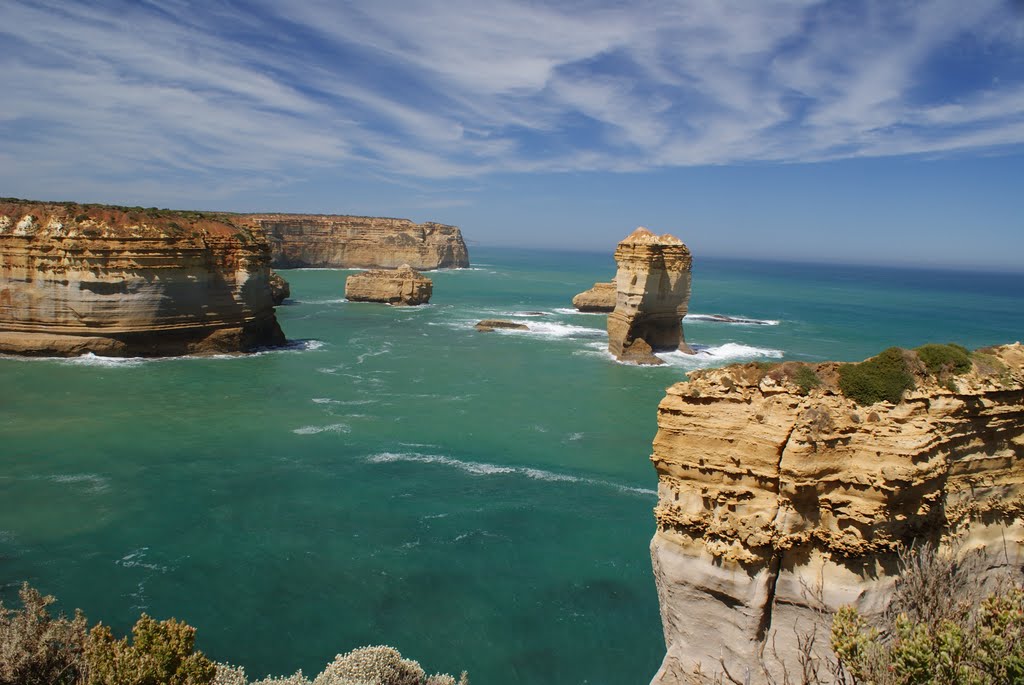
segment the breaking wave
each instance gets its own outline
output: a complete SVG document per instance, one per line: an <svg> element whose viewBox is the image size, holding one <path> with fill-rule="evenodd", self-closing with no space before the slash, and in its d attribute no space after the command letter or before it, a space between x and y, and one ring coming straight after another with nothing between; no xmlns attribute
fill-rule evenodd
<svg viewBox="0 0 1024 685"><path fill-rule="evenodd" d="M655 490L622 485L613 482L559 473L527 467L494 465L486 463L460 460L445 456L411 452L405 453L383 452L368 457L367 462L375 464L385 463L406 462L441 465L454 468L475 476L516 475L540 481L579 483L610 488L627 493L653 496L657 494Z"/></svg>

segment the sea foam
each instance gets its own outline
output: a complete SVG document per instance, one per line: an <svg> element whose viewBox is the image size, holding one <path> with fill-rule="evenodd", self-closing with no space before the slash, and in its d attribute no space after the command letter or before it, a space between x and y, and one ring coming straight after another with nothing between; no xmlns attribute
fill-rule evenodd
<svg viewBox="0 0 1024 685"><path fill-rule="evenodd" d="M446 456L411 452L396 453L392 452L382 452L366 458L369 463L385 463L406 462L441 465L454 468L475 476L516 475L540 481L578 483L614 489L622 492L647 496L653 496L657 494L655 490L623 485L609 481L553 472L529 467L496 465L487 463L461 460Z"/></svg>
<svg viewBox="0 0 1024 685"><path fill-rule="evenodd" d="M319 426L311 425L293 429L292 432L299 435L309 435L327 432L342 433L347 433L351 432L351 428L347 424L339 423Z"/></svg>

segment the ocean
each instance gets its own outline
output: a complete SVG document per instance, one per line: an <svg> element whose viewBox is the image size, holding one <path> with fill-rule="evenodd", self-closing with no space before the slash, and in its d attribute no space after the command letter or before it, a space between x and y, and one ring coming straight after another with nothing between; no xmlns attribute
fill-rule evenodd
<svg viewBox="0 0 1024 685"><path fill-rule="evenodd" d="M345 270L287 270L293 297L277 314L292 346L251 356L154 360L0 358L0 596L10 606L23 579L56 597L65 612L80 606L90 618L126 633L140 613L183 619L198 628L198 647L216 660L245 666L250 677L303 671L315 675L338 653L367 644L391 644L432 672L468 672L475 683L548 685L648 683L665 650L648 554L657 477L648 459L663 390L696 368L753 360L860 360L887 347L951 341L975 347L1024 339L1024 275L696 259L685 338L699 353L664 355L666 366L642 367L617 364L606 354L605 316L572 311L572 296L615 273L611 255L475 248L472 269L433 272L434 300L426 307L407 309L343 301ZM483 318L508 318L528 324L529 331L475 332L473 324ZM745 324L715 322L715 314L754 320Z"/></svg>

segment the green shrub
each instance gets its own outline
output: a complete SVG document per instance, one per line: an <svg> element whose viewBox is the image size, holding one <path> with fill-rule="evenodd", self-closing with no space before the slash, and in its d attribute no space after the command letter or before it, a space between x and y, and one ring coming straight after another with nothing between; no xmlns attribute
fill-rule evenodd
<svg viewBox="0 0 1024 685"><path fill-rule="evenodd" d="M812 368L808 366L801 365L796 370L793 376L793 381L799 389L801 395L807 395L811 389L821 386L821 380Z"/></svg>
<svg viewBox="0 0 1024 685"><path fill-rule="evenodd" d="M80 611L70 620L62 615L56 618L51 617L48 607L56 600L51 596L43 596L25 582L19 590L22 610L7 610L0 601L0 685L74 685L80 682L82 655L86 638L87 622Z"/></svg>
<svg viewBox="0 0 1024 685"><path fill-rule="evenodd" d="M874 357L863 362L839 366L839 387L843 394L860 405L869 405L884 400L895 404L900 401L904 392L915 387L913 377L910 372L902 348L891 347Z"/></svg>
<svg viewBox="0 0 1024 685"><path fill-rule="evenodd" d="M85 655L88 677L85 685L211 685L216 674L216 666L200 652L194 652L195 628L172 618L159 622L143 614L132 629L133 645L125 638L116 641L108 625L97 624L90 632L86 642Z"/></svg>
<svg viewBox="0 0 1024 685"><path fill-rule="evenodd" d="M929 344L916 348L916 353L927 369L936 376L952 373L959 374L969 372L972 366L969 351L961 345L951 344Z"/></svg>

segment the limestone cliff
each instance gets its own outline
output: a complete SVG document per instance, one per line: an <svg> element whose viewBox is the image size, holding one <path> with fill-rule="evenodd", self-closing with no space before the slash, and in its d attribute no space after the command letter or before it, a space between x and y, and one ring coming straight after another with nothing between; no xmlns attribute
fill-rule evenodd
<svg viewBox="0 0 1024 685"><path fill-rule="evenodd" d="M110 356L153 356L242 351L285 342L274 313L269 284L269 243L260 231L196 214L85 205L0 201L0 353L35 355L77 355L87 352Z"/></svg>
<svg viewBox="0 0 1024 685"><path fill-rule="evenodd" d="M616 282L598 282L590 289L576 295L572 301L574 307L581 312L600 313L609 313L614 310L616 302Z"/></svg>
<svg viewBox="0 0 1024 685"><path fill-rule="evenodd" d="M244 221L251 221L263 229L269 238L272 249L273 266L281 268L311 267L358 268L396 268L404 263L416 269L463 268L469 266L468 250L458 227L431 222L417 224L405 219L326 215L254 214L238 217Z"/></svg>
<svg viewBox="0 0 1024 685"><path fill-rule="evenodd" d="M679 239L667 234L656 236L641 226L620 243L614 253L618 268L615 280L616 294L615 306L608 318L609 351L619 360L645 364L662 364L653 351L690 351L683 337L681 322L687 311L690 290L692 258L688 249Z"/></svg>
<svg viewBox="0 0 1024 685"><path fill-rule="evenodd" d="M346 279L345 296L348 300L358 302L377 302L400 306L413 306L428 303L432 294L432 281L404 263L399 268L392 270L372 270L351 275Z"/></svg>
<svg viewBox="0 0 1024 685"><path fill-rule="evenodd" d="M849 603L870 616L885 606L897 568L895 551L900 544L928 542L986 551L988 569L1021 568L1024 552L1024 349L1020 343L973 352L965 369L934 374L914 352L903 352L914 386L898 401L859 406L836 387L844 366L836 363L737 366L691 373L690 380L670 387L660 405L652 458L659 477L656 529L651 548L668 654L653 682L665 685L688 682L696 668L709 675L725 667L736 677L762 683L757 651L767 642L794 665L796 631L813 627L818 600L830 611ZM827 636L819 635L819 644L827 647Z"/></svg>

